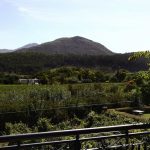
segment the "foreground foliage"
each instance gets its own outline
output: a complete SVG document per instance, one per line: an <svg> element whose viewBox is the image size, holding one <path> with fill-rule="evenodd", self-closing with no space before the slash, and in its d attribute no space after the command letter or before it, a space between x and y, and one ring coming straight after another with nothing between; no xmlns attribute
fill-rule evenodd
<svg viewBox="0 0 150 150"><path fill-rule="evenodd" d="M107 126L123 124L128 124L141 122L141 119L139 118L140 119L135 118L135 119L130 117L129 115L128 117L126 116L125 118L124 114L119 113L116 111L112 109L104 112L99 113L94 111L91 111L88 113L82 118L79 116L74 115L71 118L65 119L62 121L57 123L57 124L54 122L49 118L39 118L36 123L32 126L28 125L30 124L20 122L18 123L5 123L5 128L3 132L3 134L14 134L23 133L36 132L40 132L56 130L61 130L77 128L83 128L96 127ZM144 122L148 122L148 120L145 120ZM143 119L142 121L143 123Z"/></svg>

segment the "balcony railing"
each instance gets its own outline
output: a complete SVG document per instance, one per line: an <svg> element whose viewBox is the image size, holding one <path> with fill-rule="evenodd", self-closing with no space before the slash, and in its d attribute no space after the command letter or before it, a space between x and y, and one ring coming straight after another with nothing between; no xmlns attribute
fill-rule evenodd
<svg viewBox="0 0 150 150"><path fill-rule="evenodd" d="M88 128L69 130L54 131L24 134L12 135L8 135L0 136L0 143L1 147L0 150L15 150L19 149L26 150L76 150L87 149L94 150L117 149L119 150L124 149L128 149L135 150L133 149L144 150L148 150L150 145L149 137L150 135L150 124L145 124L139 123L141 124L129 124L125 125L109 126L104 127Z"/></svg>

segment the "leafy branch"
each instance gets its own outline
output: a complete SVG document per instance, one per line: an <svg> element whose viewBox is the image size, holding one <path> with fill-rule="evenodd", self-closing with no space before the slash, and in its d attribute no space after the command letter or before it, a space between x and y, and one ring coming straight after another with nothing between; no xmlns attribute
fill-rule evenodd
<svg viewBox="0 0 150 150"><path fill-rule="evenodd" d="M131 56L127 59L129 60L135 60L142 57L145 58L150 58L150 51L139 51L141 52L136 52Z"/></svg>
<svg viewBox="0 0 150 150"><path fill-rule="evenodd" d="M128 58L129 61L136 60L140 58L143 58L150 59L150 51L139 51L141 52L136 52ZM150 63L148 63L147 64L150 68Z"/></svg>

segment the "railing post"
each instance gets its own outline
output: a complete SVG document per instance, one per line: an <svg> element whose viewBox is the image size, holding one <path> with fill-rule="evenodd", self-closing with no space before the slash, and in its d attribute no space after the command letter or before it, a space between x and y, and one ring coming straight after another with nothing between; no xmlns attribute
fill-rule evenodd
<svg viewBox="0 0 150 150"><path fill-rule="evenodd" d="M144 150L147 150L147 144L148 143L144 142Z"/></svg>
<svg viewBox="0 0 150 150"><path fill-rule="evenodd" d="M134 150L135 146L134 147L134 143L132 143L131 150Z"/></svg>
<svg viewBox="0 0 150 150"><path fill-rule="evenodd" d="M81 144L79 138L79 134L77 134L76 137L74 148L74 150L81 150Z"/></svg>
<svg viewBox="0 0 150 150"><path fill-rule="evenodd" d="M17 149L19 150L20 148L20 141L17 141Z"/></svg>
<svg viewBox="0 0 150 150"><path fill-rule="evenodd" d="M128 136L129 132L128 130L125 131L126 137L126 149L128 149L129 139L129 134Z"/></svg>
<svg viewBox="0 0 150 150"><path fill-rule="evenodd" d="M141 148L141 144L138 144L138 150L142 149Z"/></svg>

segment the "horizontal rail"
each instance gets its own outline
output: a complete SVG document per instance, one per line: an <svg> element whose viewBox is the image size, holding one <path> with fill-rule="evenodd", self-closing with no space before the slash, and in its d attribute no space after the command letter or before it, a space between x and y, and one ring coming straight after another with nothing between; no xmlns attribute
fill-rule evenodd
<svg viewBox="0 0 150 150"><path fill-rule="evenodd" d="M85 104L71 105L67 106L63 106L57 107L46 109L36 109L36 111L46 111L55 110L66 109L77 108L75 109L79 108L86 107L91 107L102 106L100 107L104 106L108 106L115 105L122 103L132 103L132 101L120 101L122 102L110 103L103 103L105 104L97 103L93 103L89 105ZM12 111L10 112L0 112L0 115L11 114L21 113L25 113L28 111L14 111L16 112ZM35 112L35 110L33 109L31 109L30 112Z"/></svg>
<svg viewBox="0 0 150 150"><path fill-rule="evenodd" d="M146 124L140 123L142 124L129 124L125 125L111 126L104 127L88 128L79 129L67 130L54 131L46 132L30 133L24 134L12 135L8 135L0 136L0 142L13 141L29 139L30 137L30 139L41 138L53 137L62 136L69 136L73 135L86 134L102 132L120 131L126 130L137 129L143 129L150 128L150 124Z"/></svg>
<svg viewBox="0 0 150 150"><path fill-rule="evenodd" d="M30 133L26 134L10 135L8 135L0 136L0 143L9 142L14 142L19 145L15 145L5 146L1 148L0 149L0 150L3 149L3 150L16 149L19 147L25 148L28 147L44 146L45 145L62 144L80 142L92 141L96 141L114 138L123 138L127 139L126 144L128 144L128 138L142 135L142 136L146 135L150 135L150 131L146 131L133 133L128 132L133 129L150 129L150 124L145 124L141 123L139 124L131 124L112 126L100 127L92 128L88 128L69 130L52 131L48 132ZM63 140L55 141L55 140L44 142L30 143L21 143L25 140L39 139L54 137L62 137L64 136L75 136L74 139L68 140ZM79 138L80 135L96 133L105 133L107 132L111 133L111 135L99 136L98 135L95 137ZM123 131L125 132L115 134L117 133L112 131Z"/></svg>
<svg viewBox="0 0 150 150"><path fill-rule="evenodd" d="M76 139L71 139L73 140L63 140L59 141L45 142L38 143L24 144L21 145L22 148L27 147L39 146L46 145L59 144L68 143L72 143L76 141ZM95 140L93 141L98 140L108 139L117 138L121 138L126 137L126 134L117 134L117 135L101 136L97 137L81 138L80 140L81 142L90 141ZM150 132L140 132L136 133L129 133L129 137L137 136L142 135L146 135L150 134ZM16 145L11 145L13 146L9 146L5 147L5 149L14 148L14 149L18 146Z"/></svg>
<svg viewBox="0 0 150 150"><path fill-rule="evenodd" d="M116 134L116 135L102 136L94 137L84 138L80 139L81 142L95 140L100 140L107 139L118 138L122 138L127 136L126 134ZM146 135L150 134L150 132L139 132L135 133L129 133L128 135L130 137L132 137L135 136L133 137L141 135Z"/></svg>
<svg viewBox="0 0 150 150"><path fill-rule="evenodd" d="M24 134L12 135L8 135L0 136L0 142L15 141L19 140L20 142L20 140L31 139L54 137L61 136L66 136L77 135L86 134L95 133L104 132L119 131L123 131L135 129L143 129L150 128L150 124L145 124L142 123L138 124L129 124L125 125L109 126L104 127L88 128L78 129L70 130L66 130L54 131L46 132L32 133Z"/></svg>

